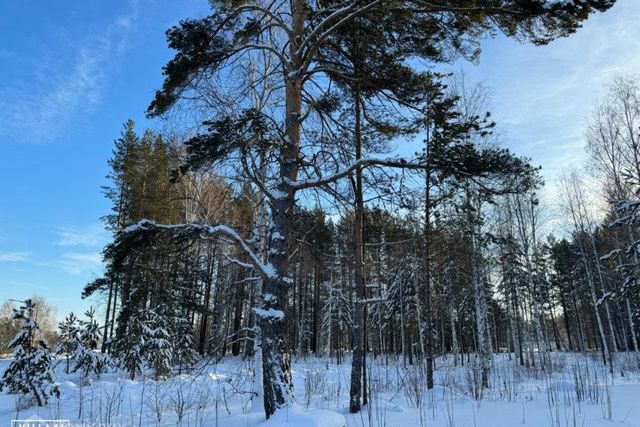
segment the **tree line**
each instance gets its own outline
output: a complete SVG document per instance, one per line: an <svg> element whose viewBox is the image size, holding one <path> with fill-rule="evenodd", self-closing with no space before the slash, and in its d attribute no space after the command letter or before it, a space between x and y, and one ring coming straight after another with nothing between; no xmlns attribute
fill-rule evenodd
<svg viewBox="0 0 640 427"><path fill-rule="evenodd" d="M209 17L185 20L167 31L168 45L176 54L163 69L165 79L146 113L188 130L185 138L146 131L140 136L130 120L115 145L106 193L114 210L104 219L114 238L104 251L105 275L85 286L83 296L103 295L106 308L101 347L135 378L151 367L159 379L189 367L197 357L221 357L228 353L255 358L256 399L263 403L267 418L291 401L290 356L329 355L341 363L345 354L351 354L350 412L357 412L367 401L367 357L402 357L405 364L424 363L428 388L432 388L436 356L446 355L477 366L481 388L490 387L491 358L496 351L510 351L519 364L549 368L549 350L600 348L611 366L614 339L621 347L637 338L631 322L616 310L621 303L637 310L637 300L609 302L601 291L620 288L606 260L601 260L594 225L582 215L579 204L570 204L580 219L571 240L554 241L544 238L538 194L543 185L538 168L495 143L483 88L431 70L460 58L478 59L481 39L498 33L540 45L571 34L593 13L609 10L614 0L556 1L386 1L306 2L299 0L277 3L213 1ZM617 219L633 228L632 214ZM630 201L619 208L633 211L637 205Z"/></svg>
<svg viewBox="0 0 640 427"><path fill-rule="evenodd" d="M383 2L312 3L294 0L279 4L211 2L212 15L183 21L167 32L169 46L177 52L164 68L165 80L148 109L148 116L197 125L185 143L171 180L208 198L211 182L232 200L213 204L234 207L220 218L192 197L185 197L178 220L115 211L114 243L106 249L107 276L86 289L106 291L113 352L127 353L126 337L137 335L137 322L152 311L168 325L180 317L197 330L197 350L244 352L255 355L259 386L256 391L268 417L291 400L289 354L322 349L321 321L335 325L327 342L333 351L352 350L350 410L356 413L366 401L366 354L375 343L380 353L400 347L404 355L423 359L431 388L435 349L447 344L434 333L446 317L435 311L438 287L447 282L452 296L463 282L470 298L448 298L458 317L450 322L451 346L477 350L483 386L488 387L492 353L500 345L496 317L499 304L492 304L490 251L502 244L506 287L514 300L504 305L505 316L516 321L515 334L507 334L523 363L545 364L549 306L543 299L546 275L540 267L543 258L536 232L535 193L541 184L536 167L487 141L493 125L478 96L447 88L443 75L414 67L416 59L433 64L450 62L459 57L478 58L480 38L497 32L539 44L573 33L592 12L608 10L614 1L558 2L406 2L401 5ZM396 240L392 231L377 236L365 227L370 209L382 206L381 212L403 226L406 239ZM413 155L401 157L392 153L393 140L424 137L424 146ZM489 217L500 209L510 233L489 233ZM436 242L445 245L453 239L456 253L467 251L468 257L460 264L448 252L436 253ZM394 308L400 309L400 341L383 324L394 318ZM127 206L129 184L117 185L111 198ZM352 222L348 233L330 232ZM438 254L450 269L435 265ZM326 227L325 239L312 236ZM142 179L143 190L157 187ZM332 241L346 240L344 251Z"/></svg>

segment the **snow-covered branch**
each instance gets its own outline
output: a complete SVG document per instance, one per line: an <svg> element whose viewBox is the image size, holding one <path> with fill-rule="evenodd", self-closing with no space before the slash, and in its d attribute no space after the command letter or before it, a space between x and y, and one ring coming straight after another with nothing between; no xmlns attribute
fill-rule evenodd
<svg viewBox="0 0 640 427"><path fill-rule="evenodd" d="M621 251L621 249L613 249L608 253L600 257L600 261L606 261L615 258Z"/></svg>
<svg viewBox="0 0 640 427"><path fill-rule="evenodd" d="M237 245L248 257L250 261L250 265L257 270L260 275L265 279L273 279L276 275L275 270L271 264L263 264L257 254L252 250L247 242L233 229L225 225L220 225L212 226L204 224L159 224L154 221L144 219L124 229L125 234L143 231L160 230L178 231L197 232L211 237L223 235L234 241Z"/></svg>
<svg viewBox="0 0 640 427"><path fill-rule="evenodd" d="M266 309L255 307L251 310L253 310L256 315L256 316L264 318L270 318L283 319L284 317L284 312L280 310L278 310L271 308Z"/></svg>
<svg viewBox="0 0 640 427"><path fill-rule="evenodd" d="M357 299L356 304L362 304L366 305L367 304L371 304L387 302L388 300L388 298L372 298L363 300L358 300Z"/></svg>
<svg viewBox="0 0 640 427"><path fill-rule="evenodd" d="M234 258L232 258L227 255L225 255L225 257L229 262L238 266L242 268L248 269L252 269L254 268L253 264L243 262Z"/></svg>

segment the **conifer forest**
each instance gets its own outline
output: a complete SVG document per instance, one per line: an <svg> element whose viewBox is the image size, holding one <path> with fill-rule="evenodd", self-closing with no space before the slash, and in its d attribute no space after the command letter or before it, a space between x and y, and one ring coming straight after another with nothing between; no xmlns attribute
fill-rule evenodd
<svg viewBox="0 0 640 427"><path fill-rule="evenodd" d="M592 105L582 105L580 148L564 155L584 157L584 165L550 172L523 148L514 146L491 110L502 94L468 72L493 54L487 44L497 39L542 49L577 37L590 21L612 13L626 0L284 0L211 0L199 6L204 13L173 22L166 31L166 54L154 93L139 93L148 106L142 121L119 115L120 133L93 135L109 147L108 174L96 190L108 204L101 219L107 239L100 252L101 269L70 296L90 309L73 313L59 300L12 288L0 312L0 425L27 425L110 426L374 426L503 427L640 426L640 80L633 69L607 71ZM518 78L535 80L536 66ZM581 52L575 64L589 61L590 52ZM0 263L14 259L0 251Z"/></svg>

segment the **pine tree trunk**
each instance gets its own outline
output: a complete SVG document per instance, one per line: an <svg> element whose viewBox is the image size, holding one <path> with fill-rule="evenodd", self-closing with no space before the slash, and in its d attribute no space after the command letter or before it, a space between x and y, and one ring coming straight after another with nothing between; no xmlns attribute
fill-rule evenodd
<svg viewBox="0 0 640 427"><path fill-rule="evenodd" d="M355 172L355 211L354 234L354 255L355 263L354 274L356 294L356 299L354 307L353 344L353 353L351 375L349 411L353 413L360 411L363 390L367 385L363 383L364 373L364 310L365 290L363 266L363 212L364 208L363 203L362 172L361 168L357 168ZM361 113L360 96L357 83L354 95L355 125L354 133L355 145L355 161L359 160L362 155L361 126Z"/></svg>
<svg viewBox="0 0 640 427"><path fill-rule="evenodd" d="M430 170L427 168L425 172L425 211L424 236L424 278L423 291L424 293L422 302L424 306L424 329L423 333L424 339L424 353L425 357L427 389L433 389L433 348L432 313L431 279L430 262L430 209L431 205L430 194L431 185L430 180ZM429 156L429 139L427 138L425 153L427 160Z"/></svg>
<svg viewBox="0 0 640 427"><path fill-rule="evenodd" d="M238 279L235 288L235 294L234 298L235 302L234 312L233 331L233 342L231 346L232 355L237 356L240 354L241 339L241 335L240 333L242 320L243 308L245 297L245 292L243 284L240 283L240 279L241 275L238 275Z"/></svg>
<svg viewBox="0 0 640 427"><path fill-rule="evenodd" d="M578 309L577 297L573 293L573 304L576 320L576 324L578 332L578 350L581 352L585 352L586 348L585 339L585 333L583 329L583 323L581 320L580 312Z"/></svg>
<svg viewBox="0 0 640 427"><path fill-rule="evenodd" d="M458 362L459 352L459 346L455 318L455 312L453 302L453 287L451 281L451 277L449 276L449 272L447 272L446 281L447 285L447 289L449 293L447 300L447 306L448 310L449 318L451 338L451 350L453 354L454 360L454 366L457 366Z"/></svg>
<svg viewBox="0 0 640 427"><path fill-rule="evenodd" d="M116 320L116 311L118 294L119 286L119 279L120 281L119 277L114 286L114 291L112 299L112 312L110 325L108 339L110 340L114 335L114 331ZM107 340L106 336L105 336L104 340Z"/></svg>
<svg viewBox="0 0 640 427"><path fill-rule="evenodd" d="M102 343L101 348L101 353L105 353L107 348L108 336L108 329L110 321L110 315L113 296L113 290L114 286L113 281L110 281L109 286L108 298L107 303L105 319L103 335Z"/></svg>
<svg viewBox="0 0 640 427"><path fill-rule="evenodd" d="M561 306L563 313L564 321L567 334L568 348L569 351L573 351L574 347L571 335L570 322L569 323L568 313L565 296L561 291L560 296L560 300Z"/></svg>
<svg viewBox="0 0 640 427"><path fill-rule="evenodd" d="M630 302L628 298L625 298L625 300L627 315L628 326L630 331L630 334L632 345L634 352L638 353L639 349L638 348L638 342L635 331L635 327L633 318L632 313Z"/></svg>
<svg viewBox="0 0 640 427"><path fill-rule="evenodd" d="M291 285L291 279L288 275L289 261L289 253L288 246L295 203L295 192L290 183L296 180L300 142L302 99L302 77L298 71L303 67L303 59L299 47L303 39L306 14L305 3L301 0L291 0L291 16L292 22L289 46L292 69L286 70L285 85L285 136L279 151L277 197L272 201L271 212L271 228L268 260L268 264L273 270L273 274L263 282L262 309L255 319L262 335L261 344L263 367L263 381L265 414L268 419L280 408L288 404L290 400L291 384L288 364L285 355L285 329L284 312L286 305L287 290Z"/></svg>
<svg viewBox="0 0 640 427"><path fill-rule="evenodd" d="M213 280L213 273L216 255L214 250L208 263L207 274L205 285L205 291L200 325L198 351L201 355L205 355L206 343L206 335L209 317L211 293L211 291Z"/></svg>
<svg viewBox="0 0 640 427"><path fill-rule="evenodd" d="M320 294L320 274L318 265L316 265L314 269L314 288L313 311L313 325L312 346L312 350L316 356L320 355L321 348L320 343L320 325L321 321Z"/></svg>
<svg viewBox="0 0 640 427"><path fill-rule="evenodd" d="M523 337L521 321L520 308L519 298L517 289L514 288L513 303L514 301L514 314L516 322L519 358L521 366L525 366Z"/></svg>
<svg viewBox="0 0 640 427"><path fill-rule="evenodd" d="M554 335L554 339L557 351L561 351L563 346L560 339L559 330L554 313L554 310L552 306L550 312L552 326L552 330Z"/></svg>

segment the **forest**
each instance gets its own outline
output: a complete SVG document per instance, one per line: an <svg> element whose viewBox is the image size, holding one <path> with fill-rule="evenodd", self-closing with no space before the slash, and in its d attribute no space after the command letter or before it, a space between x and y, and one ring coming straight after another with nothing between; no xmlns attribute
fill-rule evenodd
<svg viewBox="0 0 640 427"><path fill-rule="evenodd" d="M128 119L114 142L104 194L113 208L102 219L112 239L103 249L104 274L84 286L81 297L100 302L82 318L71 313L45 338L33 310L46 302L23 300L13 315L2 309L3 353L15 353L0 382L0 389L23 397L8 414L48 406L47 414L106 425L260 425L361 426L370 425L495 425L479 412L514 413L520 423L541 426L633 424L632 404L640 395L640 271L638 229L640 210L640 80L631 75L610 75L606 96L593 106L583 129L589 167L566 170L551 184L544 182L540 166L511 151L490 111L491 90L448 66L459 59L478 60L482 40L499 34L541 46L579 31L583 21L614 6L615 0L362 1L326 2L294 0L278 2L212 0L209 16L184 20L165 33L174 57L163 67L164 82L150 102L147 114L173 131L144 130ZM617 402L612 399L616 387L628 387Z"/></svg>

